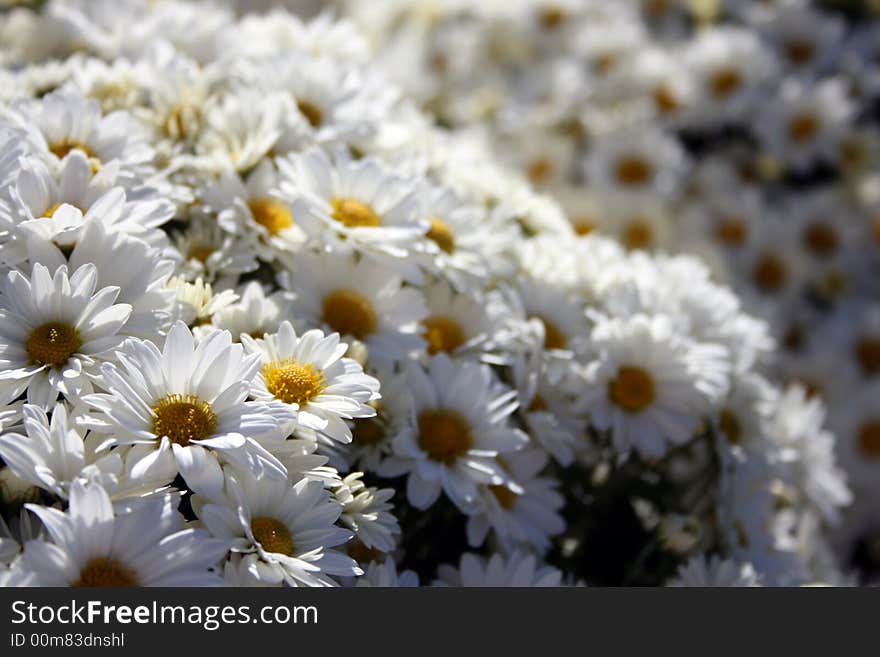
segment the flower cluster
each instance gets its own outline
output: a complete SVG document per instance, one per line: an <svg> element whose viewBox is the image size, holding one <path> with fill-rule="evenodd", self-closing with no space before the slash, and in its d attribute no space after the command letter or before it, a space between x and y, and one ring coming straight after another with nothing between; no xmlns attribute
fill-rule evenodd
<svg viewBox="0 0 880 657"><path fill-rule="evenodd" d="M748 312L767 321L778 349L764 371L776 382L805 389L786 398L818 421L823 405L838 441L835 450L853 485L855 501L833 533L837 555L869 579L880 573L880 518L874 503L880 483L880 425L876 405L880 388L880 309L876 280L880 263L880 114L880 16L875 3L814 0L526 0L519 2L395 2L369 8L353 0L342 4L378 45L381 62L441 123L481 134L500 159L561 203L575 233L615 237L629 252L696 254L707 262L715 279L733 287ZM749 385L734 387L733 400L745 405L763 395Z"/></svg>
<svg viewBox="0 0 880 657"><path fill-rule="evenodd" d="M699 258L627 250L627 240L582 231L574 213L533 188L556 174L522 175L500 163L478 134L441 128L382 73L384 65L351 23L324 14L305 20L284 11L239 14L222 2L51 0L4 14L0 129L0 584L64 586L325 586L663 584L792 584L842 581L824 536L850 497L818 399L772 384L772 326L753 317ZM678 192L688 158L667 127L598 136L585 161L595 192L653 211ZM502 35L491 43L552 50L641 43L643 35L627 3L572 3L528 27L528 42ZM442 78L461 52L432 60L436 75L420 76L446 122L484 94L458 93ZM553 147L549 127L522 115L505 148ZM619 83L576 85L597 95L590 111L612 119ZM583 38L579 30L604 11L621 21ZM476 30L495 29L493 13L467 14ZM560 99L531 88L569 127ZM438 31L456 52L470 31ZM520 29L527 15L504 14L504 28ZM744 76L762 73L742 54ZM468 67L462 77L494 75Z"/></svg>

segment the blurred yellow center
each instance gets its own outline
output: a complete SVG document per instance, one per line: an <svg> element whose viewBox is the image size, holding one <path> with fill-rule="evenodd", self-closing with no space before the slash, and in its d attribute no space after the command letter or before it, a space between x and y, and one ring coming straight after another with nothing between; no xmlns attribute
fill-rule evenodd
<svg viewBox="0 0 880 657"><path fill-rule="evenodd" d="M310 364L302 364L290 359L273 361L263 366L262 374L266 382L267 389L274 397L288 404L296 404L303 406L320 394L326 386L326 381L322 372L316 369Z"/></svg>
<svg viewBox="0 0 880 657"><path fill-rule="evenodd" d="M537 315L533 318L540 320L543 325L544 331L544 349L564 349L567 343L567 336L553 323L542 316Z"/></svg>
<svg viewBox="0 0 880 657"><path fill-rule="evenodd" d="M739 246L744 243L747 233L745 222L740 217L726 217L716 224L714 233L719 242L727 246Z"/></svg>
<svg viewBox="0 0 880 657"><path fill-rule="evenodd" d="M438 315L423 320L424 331L423 335L428 344L428 351L431 355L441 352L452 352L465 342L465 335L460 325L454 320L447 317Z"/></svg>
<svg viewBox="0 0 880 657"><path fill-rule="evenodd" d="M611 402L629 412L639 412L652 404L655 398L654 381L650 374L638 367L632 366L624 366L619 368L616 378L608 382L608 394Z"/></svg>
<svg viewBox="0 0 880 657"><path fill-rule="evenodd" d="M192 394L175 394L165 395L157 401L152 408L153 416L153 433L160 438L166 435L171 442L186 447L191 441L209 438L215 432L217 425L217 417L209 403Z"/></svg>
<svg viewBox="0 0 880 657"><path fill-rule="evenodd" d="M331 292L324 298L322 306L322 321L335 331L343 335L350 335L362 341L376 330L376 315L369 300L362 295L351 290L342 289Z"/></svg>
<svg viewBox="0 0 880 657"><path fill-rule="evenodd" d="M784 262L779 258L772 254L765 254L756 261L753 271L753 277L757 285L766 292L772 292L777 291L784 286L787 279L787 270Z"/></svg>
<svg viewBox="0 0 880 657"><path fill-rule="evenodd" d="M99 170L101 165L100 159L83 143L75 140L65 139L61 141L49 144L49 150L61 160L74 150L78 150L85 154L88 159L90 169L93 174Z"/></svg>
<svg viewBox="0 0 880 657"><path fill-rule="evenodd" d="M460 414L455 411L447 409L424 410L418 417L418 444L428 455L430 459L449 465L453 464L457 459L467 453L473 443L469 424Z"/></svg>
<svg viewBox="0 0 880 657"><path fill-rule="evenodd" d="M205 245L194 245L187 251L187 258L191 260L196 260L204 264L207 260L216 250L213 246Z"/></svg>
<svg viewBox="0 0 880 657"><path fill-rule="evenodd" d="M738 70L733 68L725 67L716 71L710 76L709 85L712 95L718 98L725 98L738 90L742 83L742 77Z"/></svg>
<svg viewBox="0 0 880 657"><path fill-rule="evenodd" d="M529 163L526 169L527 176L532 183L537 185L547 181L553 172L553 165L547 158L538 158Z"/></svg>
<svg viewBox="0 0 880 657"><path fill-rule="evenodd" d="M60 367L79 349L82 344L78 331L73 327L65 323L52 321L44 324L31 331L26 341L26 350L32 361L36 364Z"/></svg>
<svg viewBox="0 0 880 657"><path fill-rule="evenodd" d="M825 222L817 221L809 225L804 232L803 239L805 245L810 252L817 256L825 257L831 255L838 249L839 243L838 234L832 226Z"/></svg>
<svg viewBox="0 0 880 657"><path fill-rule="evenodd" d="M299 110L314 129L321 126L323 119L323 114L320 108L316 105L306 100L298 99L296 103Z"/></svg>
<svg viewBox="0 0 880 657"><path fill-rule="evenodd" d="M794 142L801 144L809 142L817 135L820 125L818 119L812 114L801 114L793 117L789 123L788 128L789 138Z"/></svg>
<svg viewBox="0 0 880 657"><path fill-rule="evenodd" d="M266 197L250 199L248 205L255 222L263 227L271 235L276 235L293 225L292 213L286 205L278 200Z"/></svg>
<svg viewBox="0 0 880 657"><path fill-rule="evenodd" d="M637 156L628 156L620 159L617 163L615 169L615 178L622 184L629 186L636 186L645 184L653 177L653 169L650 163Z"/></svg>
<svg viewBox="0 0 880 657"><path fill-rule="evenodd" d="M856 347L856 356L860 366L865 373L871 375L880 373L880 339L868 337L857 340Z"/></svg>
<svg viewBox="0 0 880 657"><path fill-rule="evenodd" d="M114 559L107 557L94 557L87 562L80 572L79 578L70 586L77 587L138 587L139 583L133 571Z"/></svg>
<svg viewBox="0 0 880 657"><path fill-rule="evenodd" d="M647 221L639 219L634 219L625 225L622 232L621 240L626 247L631 250L646 250L652 248L654 241L654 236L652 227Z"/></svg>
<svg viewBox="0 0 880 657"><path fill-rule="evenodd" d="M452 253L455 245L454 235L448 224L437 218L430 218L430 227L426 235L427 238L435 242L440 249L447 253Z"/></svg>
<svg viewBox="0 0 880 657"><path fill-rule="evenodd" d="M869 421L862 425L858 430L857 438L860 451L866 456L872 458L880 458L880 421Z"/></svg>
<svg viewBox="0 0 880 657"><path fill-rule="evenodd" d="M802 65L810 61L813 57L815 46L812 42L804 40L793 40L785 45L785 52L786 56L790 62L796 65Z"/></svg>
<svg viewBox="0 0 880 657"><path fill-rule="evenodd" d="M290 532L287 526L274 517L254 517L251 522L251 528L254 538L266 552L282 554L288 556L292 556L294 551L294 543Z"/></svg>
<svg viewBox="0 0 880 657"><path fill-rule="evenodd" d="M381 221L379 216L370 206L355 199L346 197L338 197L331 200L332 216L335 220L347 227L351 228L360 227L377 227L381 225Z"/></svg>

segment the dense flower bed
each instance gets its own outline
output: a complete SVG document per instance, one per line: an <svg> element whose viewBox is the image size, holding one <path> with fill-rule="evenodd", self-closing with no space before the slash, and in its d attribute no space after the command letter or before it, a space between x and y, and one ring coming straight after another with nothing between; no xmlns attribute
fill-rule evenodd
<svg viewBox="0 0 880 657"><path fill-rule="evenodd" d="M707 213L713 202L756 203L733 174L744 144L714 133L731 116L745 123L771 74L748 58L763 44L748 30L703 33L686 44L711 51L692 65L655 47L630 3L559 3L555 13L536 3L489 3L480 15L452 5L376 56L351 22L274 13L239 15L217 3L56 1L4 13L0 118L0 459L0 582L9 585L398 585L791 584L844 582L824 534L851 498L819 400L803 387L779 387L773 337L778 323L758 320L698 256L653 253L610 229L584 230L581 202L641 209L649 238L678 201ZM699 76L718 47L742 75L735 108L699 101ZM425 15L403 5L365 3L376 39ZM808 153L775 142L772 129L759 145L799 171L830 152L836 132ZM816 87L816 119L850 127L838 83ZM598 62L600 45L627 50L627 57L594 66L588 81L565 81L570 56ZM666 104L701 110L695 124L655 112ZM787 242L768 238L745 249L756 258L772 245L788 258ZM384 74L415 65L405 83L415 102ZM783 89L772 116L783 121L794 102ZM486 117L492 150L478 130L454 130ZM668 78L669 103L649 91ZM466 44L491 49L485 56L464 56ZM672 38L682 26L671 20L658 34ZM747 307L762 311L747 287ZM712 133L690 137L696 125Z"/></svg>

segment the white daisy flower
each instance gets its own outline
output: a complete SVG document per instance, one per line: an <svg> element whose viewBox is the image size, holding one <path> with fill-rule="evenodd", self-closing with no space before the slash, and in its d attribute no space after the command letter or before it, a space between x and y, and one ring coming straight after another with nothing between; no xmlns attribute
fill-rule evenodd
<svg viewBox="0 0 880 657"><path fill-rule="evenodd" d="M682 444L693 438L702 417L709 414L728 389L729 366L726 350L718 346L691 343L673 332L673 324L668 318L637 315L629 319L602 319L592 331L592 340L599 358L588 365L587 373L588 387L583 397L594 426L601 430L612 430L611 438L616 449L626 455L633 447L643 457L656 458L665 454L668 444Z"/></svg>
<svg viewBox="0 0 880 657"><path fill-rule="evenodd" d="M737 563L731 560L724 560L717 554L708 559L703 555L695 556L679 568L675 577L668 582L667 586L678 587L753 587L760 586L760 579L751 563Z"/></svg>
<svg viewBox="0 0 880 657"><path fill-rule="evenodd" d="M554 567L540 564L534 555L523 553L514 553L508 559L497 553L492 555L488 560L471 553L464 553L458 567L442 564L438 569L438 579L434 581L434 586L475 587L558 587L563 585L563 574Z"/></svg>
<svg viewBox="0 0 880 657"><path fill-rule="evenodd" d="M853 114L854 108L848 97L845 83L839 79L829 79L811 88L807 88L791 80L782 85L778 97L766 106L766 114L756 124L756 130L765 148L773 155L797 171L807 170L819 160L834 160L836 156L836 146L842 130Z"/></svg>
<svg viewBox="0 0 880 657"><path fill-rule="evenodd" d="M174 245L182 259L177 273L191 280L202 279L219 285L229 281L236 282L241 275L256 270L259 265L255 252L251 245L222 230L213 219L203 218L192 218L184 231L172 233Z"/></svg>
<svg viewBox="0 0 880 657"><path fill-rule="evenodd" d="M430 256L427 267L445 275L459 288L470 289L476 280L482 281L492 274L499 273L509 266L510 248L519 236L519 229L507 213L513 209L503 206L498 206L488 211L481 206L467 200L451 189L431 186L421 192L422 215L428 217L429 225L426 236L431 243L427 245Z"/></svg>
<svg viewBox="0 0 880 657"><path fill-rule="evenodd" d="M372 562L368 565L364 575L358 578L355 583L355 587L375 587L379 588L418 587L418 576L414 571L408 570L399 573L392 557L388 557L383 563Z"/></svg>
<svg viewBox="0 0 880 657"><path fill-rule="evenodd" d="M834 453L835 440L831 433L822 429L825 418L825 409L819 400L808 398L803 387L795 386L789 388L778 400L766 425L767 437L779 450L777 456L784 468L782 475L801 490L827 521L834 522L839 519L839 509L851 503L852 495L846 484L845 474L836 464Z"/></svg>
<svg viewBox="0 0 880 657"><path fill-rule="evenodd" d="M23 123L36 151L53 166L58 166L68 153L78 149L86 156L92 173L98 172L102 167L115 161L119 162L119 178L126 186L146 177L151 172L154 153L138 123L127 112L117 111L103 116L98 102L83 98L77 94L62 92L52 92L38 101L22 102L15 105L14 109L21 114Z"/></svg>
<svg viewBox="0 0 880 657"><path fill-rule="evenodd" d="M761 99L761 91L772 78L775 71L776 60L759 39L752 32L734 27L720 27L701 31L685 46L684 61L694 77L696 97L688 112L688 118L698 125L710 125L721 122L739 119Z"/></svg>
<svg viewBox="0 0 880 657"><path fill-rule="evenodd" d="M564 466L570 465L578 454L582 454L588 446L586 440L588 423L581 398L584 381L580 371L569 376L552 382L548 377L548 364L537 353L516 356L511 365L520 403L519 414L530 437L541 446L557 461Z"/></svg>
<svg viewBox="0 0 880 657"><path fill-rule="evenodd" d="M90 262L95 265L99 287L112 285L120 287L116 302L130 304L132 312L125 326L125 333L132 336L149 339L164 332L170 324L175 300L175 292L165 286L174 268L173 261L164 257L162 253L141 240L119 232L111 232L100 222L93 222L86 226L69 256L69 268L76 270ZM41 261L51 268L65 264L62 260L49 260L49 252L35 253L32 243L29 247L31 261Z"/></svg>
<svg viewBox="0 0 880 657"><path fill-rule="evenodd" d="M364 343L368 349L370 362L380 366L394 362L410 352L421 348L426 344L418 335L418 322L428 315L421 292L413 287L405 287L400 277L386 267L349 254L325 253L318 255L301 255L293 262L290 274L281 276L281 284L297 294L293 308L299 315L320 326Z"/></svg>
<svg viewBox="0 0 880 657"><path fill-rule="evenodd" d="M590 184L602 191L618 194L634 195L669 196L674 195L678 189L678 183L685 170L687 164L684 153L678 143L666 134L653 128L643 126L621 132L602 136L591 149L585 164L586 173Z"/></svg>
<svg viewBox="0 0 880 657"><path fill-rule="evenodd" d="M130 338L116 354L116 362L102 365L99 386L106 392L89 395L83 400L97 411L91 425L96 431L110 435L103 446L149 444L160 454L170 444L178 467L184 468L210 460L209 452L215 452L223 459L278 477L286 477L285 468L253 439L293 420L296 416L282 403L245 401L260 365L259 355L245 355L242 345L233 342L228 331L215 331L196 344L188 328L181 322L176 322L167 335L162 351L152 342Z"/></svg>
<svg viewBox="0 0 880 657"><path fill-rule="evenodd" d="M325 336L321 330L313 329L298 337L290 322L284 320L275 335L267 334L261 339L255 339L246 334L239 335L246 353L259 356L261 368L253 379L250 395L258 401L275 401L287 405L295 415L297 425L320 433L335 440L346 443L351 441L351 432L345 420L375 416L375 409L367 403L379 398L379 382L364 373L360 364L349 358L342 358L349 346L340 342L338 333Z"/></svg>
<svg viewBox="0 0 880 657"><path fill-rule="evenodd" d="M274 333L278 331L283 316L287 315L287 311L292 301L290 293L279 291L267 295L262 286L256 281L251 281L240 288L238 301L222 308L212 314L212 325L222 330L228 330L235 338L245 333L256 339L267 333Z"/></svg>
<svg viewBox="0 0 880 657"><path fill-rule="evenodd" d="M29 278L16 271L9 272L3 282L0 300L0 331L6 343L0 349L0 393L3 403L8 403L26 391L29 403L47 408L60 394L73 399L92 389L87 374L96 373L98 360L119 344L125 336L121 331L131 315L131 305L114 303L120 290L116 287L104 287L97 291L97 269L90 263L77 268L70 277L66 266L59 267L52 276L44 265L35 264Z"/></svg>
<svg viewBox="0 0 880 657"><path fill-rule="evenodd" d="M413 405L410 423L393 441L394 456L388 458L382 465L382 475L396 476L407 473L407 498L415 508L426 509L434 503L442 491L465 513L472 512L478 503L479 484L494 485L509 484L514 491L520 490L496 459L521 448L528 442L528 437L509 423L509 417L517 407L516 393L497 381L488 367L468 362L453 362L444 354L437 354L427 370L411 363L406 370Z"/></svg>
<svg viewBox="0 0 880 657"><path fill-rule="evenodd" d="M278 161L282 177L279 187L282 194L293 203L296 211L301 212L306 232L320 241L338 247L351 246L366 253L405 258L413 248L423 243L420 239L427 235L431 224L422 216L416 187L412 181L392 172L375 159L352 160L342 149L337 152L333 161L321 149L311 149L303 153L291 155Z"/></svg>
<svg viewBox="0 0 880 657"><path fill-rule="evenodd" d="M301 225L302 219L294 216L292 207L274 193L279 178L274 165L270 160L263 160L243 179L235 172L227 170L200 194L207 210L216 215L219 226L228 233L246 241L262 259L270 261L282 254L299 251L306 240L306 236Z"/></svg>
<svg viewBox="0 0 880 657"><path fill-rule="evenodd" d="M478 513L468 517L467 528L468 543L472 547L478 547L484 543L490 529L506 552L511 552L516 547L526 546L542 552L550 548L550 537L560 534L565 528L565 523L559 513L565 500L558 490L558 481L553 478L538 476L550 460L542 449L524 449L504 457L504 465L522 492L518 493L503 485L489 485L481 490L482 508Z"/></svg>
<svg viewBox="0 0 880 657"><path fill-rule="evenodd" d="M65 404L56 404L52 410L51 421L43 409L25 403L23 408L25 435L10 432L0 436L0 454L12 471L24 480L64 499L68 498L69 488L74 481L99 483L114 501L135 496L151 494L167 487L176 474L173 457L169 448L157 457L151 447L141 445L117 448L108 453L97 451L105 437L95 434L86 435L76 426L77 416L69 417ZM74 408L72 413L78 413L84 409Z"/></svg>
<svg viewBox="0 0 880 657"><path fill-rule="evenodd" d="M125 511L115 511L106 492L99 485L74 482L70 489L70 505L67 512L38 505L28 505L28 509L39 517L45 526L50 540L28 541L22 556L22 567L33 574L38 586L108 587L157 586L219 586L220 580L212 570L229 548L227 542L209 537L202 529L185 528L176 508L179 498L170 495L160 499L144 500Z"/></svg>
<svg viewBox="0 0 880 657"><path fill-rule="evenodd" d="M279 92L266 94L253 89L248 89L235 93L228 93L204 108L204 127L195 146L196 153L201 157L208 169L220 172L228 170L245 173L257 166L270 152L280 135L282 118L287 111L295 111L286 95Z"/></svg>
<svg viewBox="0 0 880 657"><path fill-rule="evenodd" d="M400 534L400 528L395 517L391 513L393 506L388 502L394 496L394 490L389 488L381 489L366 486L362 480L364 473L355 472L346 476L332 489L336 499L342 506L340 522L354 533L356 539L367 549L373 549L388 553L396 546L396 536Z"/></svg>
<svg viewBox="0 0 880 657"><path fill-rule="evenodd" d="M463 293L457 293L451 285L442 281L435 281L426 286L423 290L430 314L420 321L422 336L426 341L428 354L446 353L456 357L478 357L483 353L498 347L497 340L504 325L509 319L502 310L503 304L500 298L493 302Z"/></svg>
<svg viewBox="0 0 880 657"><path fill-rule="evenodd" d="M331 576L359 575L363 572L352 559L332 548L349 540L352 533L335 525L342 508L325 489L322 483L304 478L291 485L287 479L273 480L259 479L245 471L228 469L215 475L220 479L204 487L195 485L194 511L211 534L229 543L233 552L245 555L247 571L256 579L269 584L296 586L336 586Z"/></svg>

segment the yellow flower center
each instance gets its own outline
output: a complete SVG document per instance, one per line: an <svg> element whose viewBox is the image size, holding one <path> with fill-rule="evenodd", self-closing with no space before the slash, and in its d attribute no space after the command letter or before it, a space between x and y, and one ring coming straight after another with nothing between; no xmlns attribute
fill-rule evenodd
<svg viewBox="0 0 880 657"><path fill-rule="evenodd" d="M376 315L369 300L359 293L346 289L342 289L331 292L324 298L322 306L322 321L335 331L343 335L350 335L360 340L364 339L376 330Z"/></svg>
<svg viewBox="0 0 880 657"><path fill-rule="evenodd" d="M332 216L335 220L347 227L351 228L358 227L377 227L381 225L381 221L379 215L368 205L353 198L343 197L338 197L331 200Z"/></svg>
<svg viewBox="0 0 880 657"><path fill-rule="evenodd" d="M496 499L501 507L509 511L514 506L518 495L505 486L501 485L489 485L488 489Z"/></svg>
<svg viewBox="0 0 880 657"><path fill-rule="evenodd" d="M440 249L447 253L453 253L455 245L454 235L448 224L437 218L430 218L430 227L426 235L426 237L436 243Z"/></svg>
<svg viewBox="0 0 880 657"><path fill-rule="evenodd" d="M187 259L196 260L204 264L207 260L216 250L213 246L205 245L194 245L187 251Z"/></svg>
<svg viewBox="0 0 880 657"><path fill-rule="evenodd" d="M597 222L591 217L586 215L583 215L572 218L572 226L576 234L580 236L585 236L595 231L597 227Z"/></svg>
<svg viewBox="0 0 880 657"><path fill-rule="evenodd" d="M858 430L857 438L860 451L866 456L873 459L880 458L880 421L875 420L864 423Z"/></svg>
<svg viewBox="0 0 880 657"><path fill-rule="evenodd" d="M804 232L803 237L803 241L808 250L813 254L820 257L826 257L831 255L838 249L839 243L838 235L832 226L825 222L817 221L809 225Z"/></svg>
<svg viewBox="0 0 880 657"><path fill-rule="evenodd" d="M710 76L709 85L712 95L719 99L727 97L739 89L742 83L742 77L738 70L726 67L716 71Z"/></svg>
<svg viewBox="0 0 880 657"><path fill-rule="evenodd" d="M274 236L293 225L292 213L286 205L280 201L272 198L264 197L252 199L248 202L248 206L251 212L255 222L265 228L270 235Z"/></svg>
<svg viewBox="0 0 880 657"><path fill-rule="evenodd" d="M171 442L186 447L191 441L206 439L213 434L217 426L217 417L209 403L192 394L175 394L167 395L157 400L152 409L154 415L153 422L153 433L160 438L166 435Z"/></svg>
<svg viewBox="0 0 880 657"><path fill-rule="evenodd" d="M650 163L638 156L625 156L618 161L615 168L615 174L616 178L621 184L629 186L638 186L648 183L653 176L653 168Z"/></svg>
<svg viewBox="0 0 880 657"><path fill-rule="evenodd" d="M655 398L654 381L650 374L638 367L630 366L624 366L619 368L616 378L610 381L608 385L608 394L611 402L629 412L639 412L652 404Z"/></svg>
<svg viewBox="0 0 880 657"><path fill-rule="evenodd" d="M788 60L793 64L800 66L810 61L813 57L815 50L815 46L812 42L804 40L793 40L785 45L785 54Z"/></svg>
<svg viewBox="0 0 880 657"><path fill-rule="evenodd" d="M326 386L326 381L322 372L316 369L310 364L302 364L290 359L267 363L262 369L262 374L266 382L267 389L274 397L288 404L296 404L303 406L320 394Z"/></svg>
<svg viewBox="0 0 880 657"><path fill-rule="evenodd" d="M666 115L673 114L679 110L681 105L677 97L671 87L667 84L663 83L656 87L653 94L654 103L657 110L661 115Z"/></svg>
<svg viewBox="0 0 880 657"><path fill-rule="evenodd" d="M734 413L727 409L722 409L719 415L719 426L727 441L732 444L736 444L740 443L742 430L740 422Z"/></svg>
<svg viewBox="0 0 880 657"><path fill-rule="evenodd" d="M880 373L880 339L874 338L866 337L859 340L856 344L856 356L860 366L865 373L869 375Z"/></svg>
<svg viewBox="0 0 880 657"><path fill-rule="evenodd" d="M818 119L812 114L805 113L794 116L789 123L788 128L789 138L796 143L803 144L812 140L818 133L820 126Z"/></svg>
<svg viewBox="0 0 880 657"><path fill-rule="evenodd" d="M290 531L286 525L276 518L262 516L251 519L251 528L254 538L266 552L282 554L288 556L292 556L294 552L294 544Z"/></svg>
<svg viewBox="0 0 880 657"><path fill-rule="evenodd" d="M627 223L624 227L621 237L622 243L630 250L648 250L654 245L654 233L650 224L646 221L642 219L636 218Z"/></svg>
<svg viewBox="0 0 880 657"><path fill-rule="evenodd" d="M528 178L533 184L538 185L547 181L553 172L553 164L546 158L538 158L529 163L526 169L526 173Z"/></svg>
<svg viewBox="0 0 880 657"><path fill-rule="evenodd" d="M418 417L418 444L428 455L430 459L449 465L453 464L457 459L467 453L473 443L469 424L458 412L448 409L424 410Z"/></svg>
<svg viewBox="0 0 880 657"><path fill-rule="evenodd" d="M714 233L719 242L727 246L739 246L743 244L747 236L746 223L739 217L725 217L716 224Z"/></svg>
<svg viewBox="0 0 880 657"><path fill-rule="evenodd" d="M117 560L109 557L94 557L88 561L81 571L79 577L71 586L76 587L138 587L139 583L135 574L132 570L126 567Z"/></svg>
<svg viewBox="0 0 880 657"><path fill-rule="evenodd" d="M787 270L784 262L779 258L772 254L764 254L756 263L753 269L753 277L757 285L766 292L774 292L779 290L785 285L787 278Z"/></svg>
<svg viewBox="0 0 880 657"><path fill-rule="evenodd" d="M49 145L49 150L61 160L73 150L79 150L85 154L88 160L91 173L94 174L101 168L101 161L86 145L78 141L65 139L63 141L55 143Z"/></svg>
<svg viewBox="0 0 880 657"><path fill-rule="evenodd" d="M612 52L607 53L603 53L593 58L592 63L593 71L600 76L604 76L608 74L617 67L618 59L616 54Z"/></svg>
<svg viewBox="0 0 880 657"><path fill-rule="evenodd" d="M431 355L441 352L452 352L466 341L463 330L457 322L445 316L434 316L423 320L424 331L423 335L428 344L427 350Z"/></svg>
<svg viewBox="0 0 880 657"><path fill-rule="evenodd" d="M553 323L542 316L535 315L534 318L540 320L544 329L544 349L564 349L567 343L567 336Z"/></svg>
<svg viewBox="0 0 880 657"><path fill-rule="evenodd" d="M563 8L553 5L541 7L538 13L538 21L541 27L548 30L553 30L565 21L567 17L567 13Z"/></svg>
<svg viewBox="0 0 880 657"><path fill-rule="evenodd" d="M32 361L36 364L62 367L67 361L82 345L82 341L77 330L69 324L53 321L43 324L30 332L25 344L26 350Z"/></svg>
<svg viewBox="0 0 880 657"><path fill-rule="evenodd" d="M313 128L317 128L321 126L323 119L323 113L319 107L309 101L302 99L297 99L296 103L299 110Z"/></svg>

